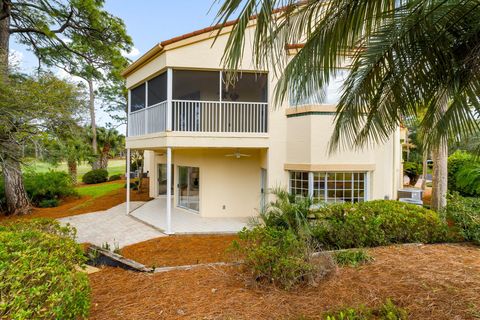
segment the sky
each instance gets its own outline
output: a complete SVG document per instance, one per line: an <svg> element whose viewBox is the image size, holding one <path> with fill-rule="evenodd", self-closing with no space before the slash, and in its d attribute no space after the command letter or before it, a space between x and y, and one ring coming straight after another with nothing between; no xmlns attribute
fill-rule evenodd
<svg viewBox="0 0 480 320"><path fill-rule="evenodd" d="M126 25L128 34L132 37L134 44L132 51L126 55L131 59L135 60L154 46L161 41L212 25L215 19L216 14L220 4L215 0L106 0L105 5L105 9L112 14L123 19ZM22 71L29 72L38 65L37 60L34 55L29 52L26 47L20 45L12 39L10 48L14 59ZM97 121L101 126L113 121L97 104ZM59 76L69 78L64 72L56 71ZM125 126L117 128L123 133L125 132Z"/></svg>

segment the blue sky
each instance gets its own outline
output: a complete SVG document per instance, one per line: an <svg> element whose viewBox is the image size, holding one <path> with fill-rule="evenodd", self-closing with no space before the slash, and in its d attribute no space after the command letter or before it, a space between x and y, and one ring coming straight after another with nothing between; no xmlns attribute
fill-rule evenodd
<svg viewBox="0 0 480 320"><path fill-rule="evenodd" d="M134 60L161 41L212 25L219 5L215 0L106 0L105 9L114 15L123 19L127 27L127 31L134 41L134 48L128 56ZM23 47L15 43L15 39L12 39L11 48L19 63L22 70L28 71L37 66L37 59ZM100 125L104 124L111 121L107 114L98 109L98 121ZM125 128L121 127L119 128L123 133Z"/></svg>

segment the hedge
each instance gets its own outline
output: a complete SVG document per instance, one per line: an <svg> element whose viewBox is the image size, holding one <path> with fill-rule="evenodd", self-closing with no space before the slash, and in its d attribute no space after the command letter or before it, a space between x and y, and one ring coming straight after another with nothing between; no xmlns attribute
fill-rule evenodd
<svg viewBox="0 0 480 320"><path fill-rule="evenodd" d="M95 169L97 170L92 170L88 172L82 177L82 181L87 184L94 184L106 182L108 179L108 171L104 169Z"/></svg>

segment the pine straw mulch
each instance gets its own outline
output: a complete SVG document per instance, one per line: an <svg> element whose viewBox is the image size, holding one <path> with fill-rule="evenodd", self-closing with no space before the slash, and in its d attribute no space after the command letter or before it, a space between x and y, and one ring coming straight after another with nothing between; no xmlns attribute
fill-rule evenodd
<svg viewBox="0 0 480 320"><path fill-rule="evenodd" d="M225 252L234 239L238 239L237 235L179 235L177 236L161 237L125 247L121 249L121 254L127 258L134 260L148 266L153 266L157 267L185 265L216 262L226 262L231 260L228 254Z"/></svg>
<svg viewBox="0 0 480 320"><path fill-rule="evenodd" d="M58 207L50 208L34 208L30 214L23 216L8 216L0 215L0 221L20 219L45 218L50 218L54 219L77 215L87 213L106 210L123 203L126 201L126 188L121 188L102 196L93 199L89 196L73 197L64 198ZM148 183L148 179L145 179L140 193L132 190L131 195L131 201L148 201L152 199L149 196ZM103 183L106 184L125 184L125 180L118 180L116 181Z"/></svg>
<svg viewBox="0 0 480 320"><path fill-rule="evenodd" d="M376 261L356 268L340 268L316 287L301 288L288 292L273 288L248 288L235 274L237 267L221 267L154 274L144 274L113 268L106 268L90 276L93 299L90 319L299 319L302 315L307 319L321 319L322 312L347 306L354 307L363 304L369 306L379 305L390 297L398 305L408 310L410 319L478 319L480 311L480 247L460 244L442 244L434 245L381 247L370 250Z"/></svg>

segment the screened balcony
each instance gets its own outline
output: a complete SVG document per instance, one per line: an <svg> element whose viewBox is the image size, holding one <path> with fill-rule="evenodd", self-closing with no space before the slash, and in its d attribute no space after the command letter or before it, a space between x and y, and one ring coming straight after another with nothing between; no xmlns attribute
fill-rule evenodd
<svg viewBox="0 0 480 320"><path fill-rule="evenodd" d="M259 133L266 133L268 129L267 125L268 111L267 96L267 75L263 73L241 73L233 84L224 82L225 75L222 71L206 71L176 70L168 69L167 71L143 83L129 91L128 136L135 136L159 132L171 131L186 132L204 132Z"/></svg>

